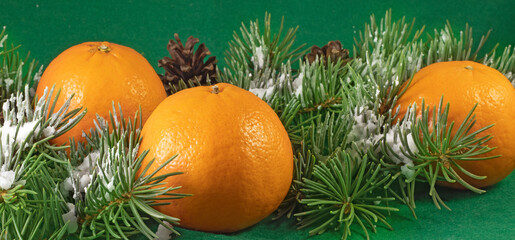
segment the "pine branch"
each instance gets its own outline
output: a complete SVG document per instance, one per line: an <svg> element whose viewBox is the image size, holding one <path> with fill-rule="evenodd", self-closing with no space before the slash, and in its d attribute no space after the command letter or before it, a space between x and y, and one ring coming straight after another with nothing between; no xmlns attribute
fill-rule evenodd
<svg viewBox="0 0 515 240"><path fill-rule="evenodd" d="M298 28L290 28L283 36L284 18L282 19L280 27L276 33L272 33L271 24L271 15L267 13L265 16L263 33L261 32L258 20L250 22L249 28L244 23L240 29L241 36L234 32L233 36L234 40L229 43L229 49L226 51L224 60L227 66L219 75L223 82L228 82L245 89L251 88L251 80L262 78L262 75L269 76L272 74L280 75L276 73L282 70L284 64L290 64L287 62L295 62L308 50L302 50L304 45L294 48L295 38L295 34Z"/></svg>
<svg viewBox="0 0 515 240"><path fill-rule="evenodd" d="M179 174L178 172L156 175L157 171L147 172L148 166L141 165L148 151L143 152L140 156L137 156L140 141L141 119L137 112L133 119L128 119L123 116L120 106L118 112L114 106L111 116L111 126L106 125L107 121L97 116L96 129L87 137L87 146L80 146L75 151L79 153L72 155L72 162L81 162L81 165L75 168L68 164L70 176L65 183L65 188L73 192L73 197L67 197L71 202L69 212L67 217L70 222L68 228L68 233L75 233L81 238L112 238L127 239L132 235L140 233L150 239L158 237L150 229L145 221L149 219L153 219L161 224L165 221L175 225L179 224L179 219L162 214L150 206L168 204L170 200L181 198L189 195L173 192L181 187L164 187L162 182L168 177ZM176 158L172 157L161 166L161 168ZM168 229L179 235L177 231L170 226L166 225ZM139 176L138 172L140 168L146 169Z"/></svg>
<svg viewBox="0 0 515 240"><path fill-rule="evenodd" d="M43 67L42 66L36 71L38 67L38 62L29 58L30 52L24 59L20 57L18 50L20 46L16 46L7 44L8 35L6 33L6 28L4 27L0 34L0 103L4 101L12 95L18 92L23 92L26 85L30 86L29 87L32 98L35 93L35 88L41 76Z"/></svg>
<svg viewBox="0 0 515 240"><path fill-rule="evenodd" d="M472 29L467 23L464 31L460 31L459 35L459 39L456 37L449 21L448 20L446 26L438 32L438 30L434 29L434 36L428 35L428 40L426 43L426 49L427 47L425 58L426 65L429 65L433 63L445 61L462 61L464 60L477 61L479 53L489 36L492 30L488 31L486 35L482 36L478 45L474 51L473 47ZM496 46L489 52L492 53L498 47Z"/></svg>
<svg viewBox="0 0 515 240"><path fill-rule="evenodd" d="M505 75L515 88L515 49L510 45L505 48L501 56L497 56L495 49L489 56L487 53L483 59L483 64L489 66L498 70Z"/></svg>
<svg viewBox="0 0 515 240"><path fill-rule="evenodd" d="M418 41L423 33L424 29L424 26L411 35L415 24L415 19L413 19L411 23L406 23L405 17L395 22L392 22L392 12L391 9L386 12L385 17L381 19L378 26L375 16L372 14L370 18L370 23L366 23L363 31L359 30L359 39L355 37L354 40L355 44L354 49L354 53L357 57L364 58L369 53L381 49L388 55L391 54L400 48L403 48L411 43Z"/></svg>
<svg viewBox="0 0 515 240"><path fill-rule="evenodd" d="M301 218L298 224L299 229L316 226L308 233L311 235L321 234L330 229L337 231L343 230L343 234L342 238L345 239L351 234L350 226L354 223L359 223L368 240L369 237L367 228L362 221L368 223L368 227L374 232L376 232L376 227L375 223L380 222L392 230L391 226L386 221L386 216L381 212L390 211L398 211L398 209L381 205L382 202L387 202L395 199L379 195L382 189L381 185L390 179L390 175L383 176L380 172L380 165L368 161L366 156L362 159L353 158L348 154L343 152L328 160L327 163L318 162L313 171L313 179L304 178L302 184L302 191L306 196L299 202L307 207L304 211L294 215Z"/></svg>
<svg viewBox="0 0 515 240"><path fill-rule="evenodd" d="M58 183L63 175L64 171L61 165L63 161L57 158L59 152L67 147L53 147L48 141L69 130L84 116L85 112L77 109L68 112L71 97L55 114L49 114L55 105L59 95L53 96L53 89L47 89L42 97L32 106L28 84L24 86L26 91L17 93L3 103L3 111L4 121L0 130L0 157L1 175L7 178L0 188L0 211L1 221L0 233L8 239L59 239L63 235L58 230L62 223L61 215L63 210L60 206L64 201L63 196L58 191Z"/></svg>
<svg viewBox="0 0 515 240"><path fill-rule="evenodd" d="M421 118L417 118L417 109L416 104L404 120L404 126L394 128L395 134L393 139L386 134L383 148L389 168L395 167L400 169L406 182L413 182L417 178L423 178L430 186L430 193L437 207L441 205L448 208L439 196L435 188L436 181L458 182L475 193L481 193L485 191L474 187L462 179L457 173L460 172L475 179L484 179L484 176L478 176L460 167L456 160L476 161L494 158L499 156L480 157L479 155L489 152L494 149L485 144L493 137L488 135L479 137L486 130L494 125L489 125L476 131L470 131L475 123L474 106L452 136L451 135L455 126L454 122L449 123L447 119L450 109L448 104L444 107L442 97L439 106L426 106L422 102Z"/></svg>
<svg viewBox="0 0 515 240"><path fill-rule="evenodd" d="M299 99L303 108L300 112L310 112L314 110L329 109L339 109L341 105L347 102L342 98L345 98L343 91L345 87L342 85L349 83L343 83L343 78L347 73L347 68L342 60L338 60L337 62L330 62L326 64L322 61L316 61L311 64L307 62L301 62L298 77L292 82L289 97L295 97Z"/></svg>
<svg viewBox="0 0 515 240"><path fill-rule="evenodd" d="M294 159L294 174L292 183L289 191L287 195L281 204L276 211L276 215L272 220L276 220L283 217L291 218L295 213L302 212L303 206L299 203L305 197L301 190L302 186L302 179L311 179L312 177L313 169L317 162L316 156L312 155L310 151L299 153Z"/></svg>

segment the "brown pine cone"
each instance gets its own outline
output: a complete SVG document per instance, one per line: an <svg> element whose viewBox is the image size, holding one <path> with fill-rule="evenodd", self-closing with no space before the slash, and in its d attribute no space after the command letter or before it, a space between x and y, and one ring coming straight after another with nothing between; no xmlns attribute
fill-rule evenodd
<svg viewBox="0 0 515 240"><path fill-rule="evenodd" d="M334 63L340 58L343 62L343 66L352 59L349 55L349 49L343 49L340 40L335 41L330 41L325 45L321 48L315 45L311 47L311 52L305 55L304 59L308 61L310 64L314 62L318 56L319 59L323 59L327 63L329 60Z"/></svg>
<svg viewBox="0 0 515 240"><path fill-rule="evenodd" d="M205 57L211 54L207 47L203 43L199 45L196 51L194 49L195 45L199 43L199 39L192 36L188 38L185 45L183 45L177 33L174 34L176 41L170 40L167 46L168 51L171 57L165 57L158 61L158 66L163 68L166 71L164 75L159 75L164 85L168 95L188 87L194 87L188 83L193 83L194 86L203 85L208 85L217 83L216 78L216 65L217 61L215 56L211 56L204 62Z"/></svg>

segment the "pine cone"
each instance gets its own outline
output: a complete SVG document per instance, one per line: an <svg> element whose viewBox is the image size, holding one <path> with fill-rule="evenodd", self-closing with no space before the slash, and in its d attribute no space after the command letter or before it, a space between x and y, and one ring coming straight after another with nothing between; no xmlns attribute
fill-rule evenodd
<svg viewBox="0 0 515 240"><path fill-rule="evenodd" d="M164 85L168 95L188 87L194 87L188 83L193 83L194 86L203 85L208 85L216 83L216 65L217 61L215 56L211 56L204 62L205 57L212 53L207 48L204 43L199 45L196 51L194 49L195 46L200 40L191 36L187 39L185 46L181 42L177 33L174 34L176 41L170 40L167 46L168 51L171 57L165 57L158 61L158 66L164 68L166 72L164 75L159 74L160 78Z"/></svg>
<svg viewBox="0 0 515 240"><path fill-rule="evenodd" d="M339 59L343 60L343 65L353 59L349 57L349 49L343 49L340 40L335 41L329 41L326 45L321 48L315 45L311 47L311 52L305 55L304 59L308 61L310 64L314 62L318 56L319 59L324 59L326 63L330 60L335 63Z"/></svg>

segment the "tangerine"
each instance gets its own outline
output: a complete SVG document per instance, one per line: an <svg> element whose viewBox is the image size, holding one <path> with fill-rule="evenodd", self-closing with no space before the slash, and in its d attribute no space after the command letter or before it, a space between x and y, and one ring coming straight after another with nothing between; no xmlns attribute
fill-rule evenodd
<svg viewBox="0 0 515 240"><path fill-rule="evenodd" d="M491 128L479 133L478 137L493 135L492 139L485 144L491 147L496 147L493 151L477 156L482 157L501 155L501 157L487 160L468 161L464 160L453 160L469 172L481 176L488 177L482 180L474 179L462 173L459 174L465 181L478 188L483 188L499 182L511 173L515 167L515 126L513 122L515 118L515 89L506 77L498 71L480 63L469 61L452 61L450 62L441 62L432 64L422 69L414 75L413 79L403 95L398 99L397 104L400 108L399 116L404 116L409 105L415 102L420 106L423 98L426 105L431 107L439 105L442 95L444 100L443 104L449 103L448 123L454 121L456 125L451 133L453 136L459 126L476 103L478 104L474 112L476 120L471 132L476 131L493 123L496 124ZM454 188L464 189L459 183L450 183L439 180L438 184Z"/></svg>
<svg viewBox="0 0 515 240"><path fill-rule="evenodd" d="M165 187L183 186L180 191L194 195L181 199L175 200L169 205L159 205L154 207L159 211L181 219L181 226L192 229L213 232L234 232L248 227L262 220L276 209L288 192L292 180L293 170L293 152L287 132L275 112L262 100L250 92L226 83L222 83L212 86L202 86L183 90L170 96L155 109L142 129L142 141L139 148L139 154L149 148L149 152L142 162L142 169L155 157L155 160L147 172L152 172L177 153L176 158L157 173L183 172L183 174L167 178Z"/></svg>
<svg viewBox="0 0 515 240"><path fill-rule="evenodd" d="M157 105L166 98L166 92L156 72L143 56L131 48L108 42L86 42L74 46L66 50L59 55L48 65L41 78L36 91L38 96L42 96L46 88L50 88L55 85L55 89L60 89L61 93L57 101L55 111L59 109L70 96L74 95L71 101L70 109L82 107L88 109L87 113L81 121L69 131L51 141L53 143L59 145L65 144L71 137L78 141L83 141L82 132L94 128L94 122L97 114L105 119L109 119L109 113L112 109L112 103L120 104L125 116L133 116L141 105L143 123L147 119Z"/></svg>

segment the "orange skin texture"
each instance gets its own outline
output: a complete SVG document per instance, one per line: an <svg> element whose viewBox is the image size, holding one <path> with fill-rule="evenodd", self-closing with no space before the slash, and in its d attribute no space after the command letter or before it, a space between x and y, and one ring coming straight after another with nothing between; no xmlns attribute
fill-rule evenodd
<svg viewBox="0 0 515 240"><path fill-rule="evenodd" d="M515 89L506 77L496 70L485 65L470 61L454 61L431 64L415 74L411 84L400 98L396 104L401 106L399 116L404 116L409 105L416 101L418 110L424 98L426 106L438 106L442 95L444 107L447 101L450 105L448 123L455 122L452 133L453 136L456 131L474 105L479 103L474 113L476 117L476 122L471 131L472 132L491 124L495 125L477 136L481 137L489 134L494 137L485 144L491 147L497 147L493 151L478 156L481 157L486 156L503 155L501 157L488 160L472 161L454 160L461 166L473 174L488 177L483 180L477 180L469 177L454 168L465 181L478 188L483 188L495 184L503 179L511 173L515 167L515 126L513 122L515 118ZM439 185L460 189L465 189L460 183L449 183L445 181L438 181Z"/></svg>
<svg viewBox="0 0 515 240"><path fill-rule="evenodd" d="M38 85L36 92L38 96L42 96L46 88L50 89L55 84L54 94L61 88L55 111L61 107L70 96L74 95L71 101L70 110L81 107L86 108L88 112L81 121L67 133L51 141L53 144L62 145L67 143L71 137L83 142L82 131L88 132L94 125L93 121L97 114L109 121L109 113L112 109L112 105L114 101L117 110L120 102L124 116L133 117L141 104L143 124L158 104L166 98L166 92L156 72L143 56L131 48L108 42L86 42L67 49L54 59L45 70ZM99 49L102 44L110 49L106 52Z"/></svg>
<svg viewBox="0 0 515 240"><path fill-rule="evenodd" d="M219 83L219 93L212 93L214 87L204 86L183 90L170 96L157 107L142 129L142 141L139 148L139 155L148 148L150 151L143 161L139 174L154 157L154 162L147 173L152 172L175 154L179 154L177 158L160 170L157 174L161 174L180 171L184 174L170 177L164 181L167 187L183 186L178 192L193 194L193 196L171 201L171 205L155 206L158 211L181 219L181 227L210 232L233 232L252 226L272 213L279 205L287 194L292 180L293 170L293 154L290 140L286 131L276 113L263 101L250 92L226 83Z"/></svg>

